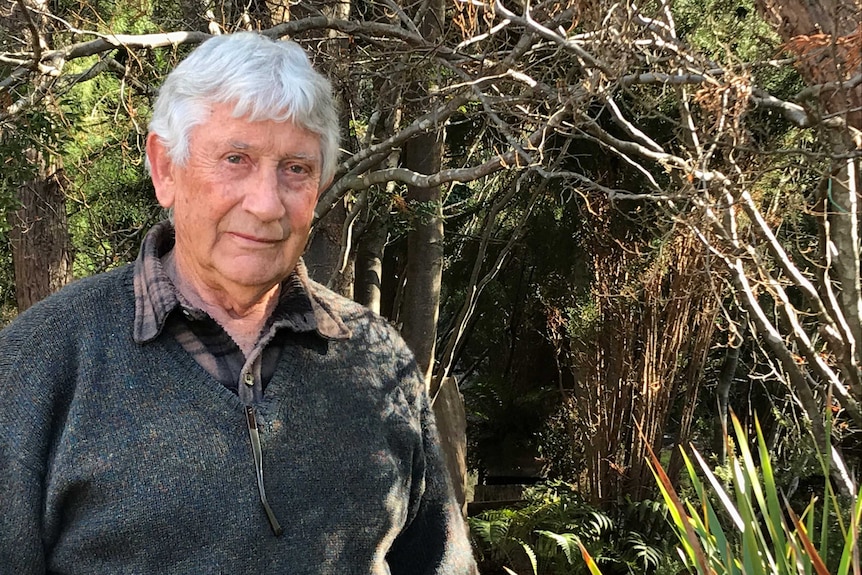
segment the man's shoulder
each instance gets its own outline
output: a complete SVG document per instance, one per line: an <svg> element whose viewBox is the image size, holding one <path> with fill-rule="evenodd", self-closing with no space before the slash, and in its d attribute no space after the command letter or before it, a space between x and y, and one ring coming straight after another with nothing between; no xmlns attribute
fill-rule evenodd
<svg viewBox="0 0 862 575"><path fill-rule="evenodd" d="M125 309L134 309L133 277L131 263L106 272L75 280L18 315L3 331L4 335L16 334L20 337L26 333L47 332L57 329L64 333L73 332L76 325L86 324L91 325L95 319L100 317L111 318L120 316Z"/></svg>
<svg viewBox="0 0 862 575"><path fill-rule="evenodd" d="M309 278L307 285L310 297L327 312L336 317L351 330L362 325L389 326L388 321L365 306L335 292Z"/></svg>
<svg viewBox="0 0 862 575"><path fill-rule="evenodd" d="M309 291L312 298L329 313L336 315L349 331L349 349L361 352L359 355L366 361L378 366L389 365L398 371L399 375L398 379L402 384L407 373L413 374L416 369L414 355L396 328L386 319L365 306L336 293L319 284L309 280Z"/></svg>

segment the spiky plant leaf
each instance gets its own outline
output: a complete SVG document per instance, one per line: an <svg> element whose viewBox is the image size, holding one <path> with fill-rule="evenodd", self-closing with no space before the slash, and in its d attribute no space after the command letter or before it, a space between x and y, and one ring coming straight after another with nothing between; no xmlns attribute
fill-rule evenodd
<svg viewBox="0 0 862 575"><path fill-rule="evenodd" d="M770 534L777 561L781 563L782 572L790 573L793 569L792 564L788 562L788 555L780 551L787 549L785 534L786 528L780 503L767 444L764 437L758 418L755 418L755 427L757 436L758 450L764 484L765 501L759 501L763 515L770 518L767 524L767 528ZM733 419L737 417L732 414Z"/></svg>
<svg viewBox="0 0 862 575"><path fill-rule="evenodd" d="M661 491L670 508L670 512L675 523L685 533L685 540L688 544L687 551L693 562L698 568L702 569L702 573L707 574L713 572L708 566L703 549L689 521L684 507L669 478L651 447L649 442L645 442L648 452L650 467L658 482Z"/></svg>
<svg viewBox="0 0 862 575"><path fill-rule="evenodd" d="M807 555L809 557L817 575L830 575L816 548L809 538L806 532L806 528L793 511L788 502L785 501L787 511L796 528L796 533L803 545Z"/></svg>
<svg viewBox="0 0 862 575"><path fill-rule="evenodd" d="M846 535L837 575L846 575L849 571L852 561L854 575L858 575L862 574L862 568L860 568L859 546L860 532L862 529L862 489L861 487L857 495L852 515L849 524L849 533Z"/></svg>

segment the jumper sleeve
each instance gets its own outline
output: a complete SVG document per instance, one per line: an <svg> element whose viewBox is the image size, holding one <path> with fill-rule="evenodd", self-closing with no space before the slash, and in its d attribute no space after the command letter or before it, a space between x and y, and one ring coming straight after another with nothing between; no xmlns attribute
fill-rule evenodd
<svg viewBox="0 0 862 575"><path fill-rule="evenodd" d="M21 362L15 360L23 342L10 341L8 333L0 334L0 572L20 575L45 574L45 562L42 533L43 471L45 464L40 454L44 451L45 410L40 408L40 402L30 396L24 388L27 382L19 375L22 369Z"/></svg>
<svg viewBox="0 0 862 575"><path fill-rule="evenodd" d="M21 575L40 574L45 573L44 558L40 525L41 481L39 475L29 469L8 452L10 448L4 437L0 442L0 489L2 496L0 506L0 572ZM4 418L0 425L6 423Z"/></svg>
<svg viewBox="0 0 862 575"><path fill-rule="evenodd" d="M392 575L474 575L477 571L467 531L466 523L454 498L440 445L438 433L428 398L414 365L412 371L419 390L416 397L422 434L423 450L414 457L414 490L416 498L407 523L393 544L387 557L387 561Z"/></svg>

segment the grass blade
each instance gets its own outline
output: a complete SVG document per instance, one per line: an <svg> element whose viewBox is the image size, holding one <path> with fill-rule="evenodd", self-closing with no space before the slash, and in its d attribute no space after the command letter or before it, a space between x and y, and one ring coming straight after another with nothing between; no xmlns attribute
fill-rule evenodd
<svg viewBox="0 0 862 575"><path fill-rule="evenodd" d="M775 517L770 516L761 485L761 478L748 444L748 436L735 414L730 413L737 441L739 456L732 458L732 465L737 497L737 508L744 520L747 528L744 533L743 542L748 551L744 556L753 560L752 569L759 574L763 570L773 573L781 573L772 554L776 547L768 542L760 525L766 522L768 530L774 522L780 524L781 516ZM755 500L760 510L759 516L754 506ZM766 560L766 567L762 564Z"/></svg>

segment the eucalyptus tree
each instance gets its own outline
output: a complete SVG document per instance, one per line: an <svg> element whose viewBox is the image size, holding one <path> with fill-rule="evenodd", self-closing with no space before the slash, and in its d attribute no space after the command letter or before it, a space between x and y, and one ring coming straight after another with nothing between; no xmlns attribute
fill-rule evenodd
<svg viewBox="0 0 862 575"><path fill-rule="evenodd" d="M5 172L0 185L7 208L5 215L13 258L15 282L15 297L18 311L22 311L67 283L71 278L72 258L68 231L63 187L65 183L62 159L49 144L56 144L63 129L50 93L53 77L40 73L33 76L33 92L45 94L44 105L26 115L27 133L0 125L0 145L6 156ZM32 64L38 71L37 56L50 49L50 32L53 26L47 4L36 0L21 1L3 6L1 13L6 26L0 35L0 49L14 54L3 63L8 68L25 61L15 59L14 55L20 49L19 41L35 55ZM11 75L22 74L19 67ZM17 103L10 102L14 111Z"/></svg>

